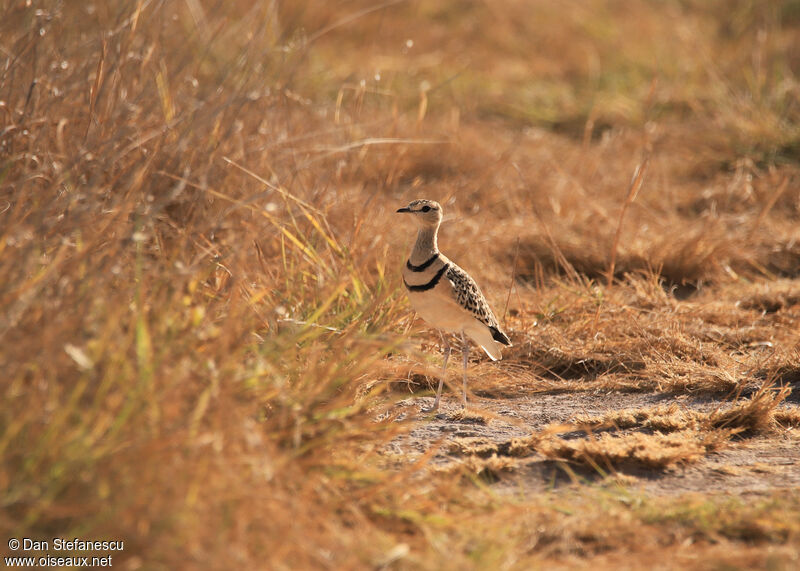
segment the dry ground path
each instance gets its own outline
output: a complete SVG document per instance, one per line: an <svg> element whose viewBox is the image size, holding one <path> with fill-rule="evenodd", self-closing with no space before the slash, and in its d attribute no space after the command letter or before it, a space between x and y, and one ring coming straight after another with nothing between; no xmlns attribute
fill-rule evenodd
<svg viewBox="0 0 800 571"><path fill-rule="evenodd" d="M450 469L469 462L499 490L510 493L534 493L615 478L633 491L659 495L692 492L721 492L737 495L754 494L800 486L800 431L779 426L768 434L732 438L718 450L711 451L694 461L679 461L663 467L648 467L636 462L621 466L587 466L553 459L533 451L522 457L512 457L503 449L515 439L523 439L549 426L564 425L560 437L566 440L590 438L588 430L566 430L577 418L600 417L626 410L647 410L672 405L683 411L695 411L706 414L731 408L732 402L724 399L707 397L694 398L656 393L622 393L613 391L575 393L537 394L529 397L506 399L478 399L464 416L456 397L443 400L441 413L433 417L418 411L429 402L427 397L408 399L397 404L404 419L414 423L414 428L391 443L390 451L414 459L432 452L431 465L439 469ZM610 427L606 430L622 437L637 432L652 434L656 431L639 426L620 429ZM494 466L485 460L493 455L507 460ZM790 410L796 405L785 402L777 410Z"/></svg>

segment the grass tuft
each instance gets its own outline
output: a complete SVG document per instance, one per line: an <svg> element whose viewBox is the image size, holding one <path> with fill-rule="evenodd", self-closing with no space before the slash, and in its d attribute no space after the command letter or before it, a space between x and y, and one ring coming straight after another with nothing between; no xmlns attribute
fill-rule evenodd
<svg viewBox="0 0 800 571"><path fill-rule="evenodd" d="M791 456L797 427L798 331L800 128L797 2L619 2L552 4L517 2L243 2L5 2L0 9L0 501L1 537L123 539L126 547L115 563L130 568L481 568L634 567L669 555L676 564L788 568L797 559L799 503L778 461L755 468L769 490L758 502L728 501L707 485L698 498L637 496L621 469L667 479L675 466L710 464L715 449L734 454L738 438ZM447 209L439 245L477 279L514 341L499 364L471 352L468 411L440 417L417 414L417 397L430 395L441 375L437 338L409 312L399 273L415 232L394 219L395 208L419 196L438 199ZM567 394L576 400L551 411L537 400ZM460 379L445 390L445 406L460 398ZM745 466L725 476L737 491ZM566 474L575 485L567 491L555 483ZM611 474L598 485L583 473Z"/></svg>

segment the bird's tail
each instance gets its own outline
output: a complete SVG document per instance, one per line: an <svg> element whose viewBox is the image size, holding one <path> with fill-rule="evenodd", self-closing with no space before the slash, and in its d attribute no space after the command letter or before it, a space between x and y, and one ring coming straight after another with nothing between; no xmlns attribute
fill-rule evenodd
<svg viewBox="0 0 800 571"><path fill-rule="evenodd" d="M511 347L512 345L511 341L507 335L497 327L488 327L491 333L494 340L506 346Z"/></svg>
<svg viewBox="0 0 800 571"><path fill-rule="evenodd" d="M502 359L502 355L501 348L505 345L511 346L511 342L505 334L500 333L505 339L507 343L497 340L493 331L500 331L495 328L488 328L483 325L469 328L464 331L474 342L482 348L491 359L496 361Z"/></svg>

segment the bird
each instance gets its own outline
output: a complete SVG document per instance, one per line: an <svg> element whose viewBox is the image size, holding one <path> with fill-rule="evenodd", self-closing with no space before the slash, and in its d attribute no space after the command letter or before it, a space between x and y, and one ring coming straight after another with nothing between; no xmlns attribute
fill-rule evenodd
<svg viewBox="0 0 800 571"><path fill-rule="evenodd" d="M433 406L424 412L438 411L448 361L451 353L451 347L446 334L459 334L462 343L463 369L462 408L466 408L467 370L469 351L468 338L475 342L494 361L502 359L501 347L512 347L511 339L501 329L496 317L474 279L464 270L441 253L438 248L438 232L443 216L442 206L434 200L416 199L395 212L410 215L418 227L416 243L402 271L403 280L411 306L424 321L440 332L444 347L444 363Z"/></svg>

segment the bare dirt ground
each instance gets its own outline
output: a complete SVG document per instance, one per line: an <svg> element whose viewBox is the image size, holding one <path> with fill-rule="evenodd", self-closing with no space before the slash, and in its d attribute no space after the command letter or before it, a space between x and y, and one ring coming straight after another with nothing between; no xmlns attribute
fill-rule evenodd
<svg viewBox="0 0 800 571"><path fill-rule="evenodd" d="M796 569L800 556L800 492L798 462L800 353L800 5L796 0L565 1L387 0L24 2L0 4L0 551L9 537L125 539L117 567L136 569L432 569L641 568L681 552L680 569ZM441 417L420 413L441 370L437 335L413 318L400 276L417 231L397 219L396 209L419 197L437 200L445 210L438 247L475 279L514 342L497 364L475 354L469 368L470 410L461 414L458 354L452 359Z"/></svg>
<svg viewBox="0 0 800 571"><path fill-rule="evenodd" d="M682 409L705 412L730 408L731 400L705 397L694 398L657 393L621 393L614 391L589 391L575 394L536 394L528 397L507 399L473 399L464 415L456 394L444 399L439 414L426 414L420 410L431 405L432 398L411 398L397 403L403 419L415 423L414 428L391 443L391 453L406 455L411 461L432 453L431 465L441 469L451 468L472 458L460 449L465 442L471 445L494 444L498 449L476 455L503 454L503 449L514 439L524 438L549 426L560 425L567 429L577 415L601 416L609 412L647 408L675 403ZM505 493L538 493L615 477L633 491L659 495L720 492L738 495L754 494L800 486L800 435L797 430L786 429L767 436L733 439L722 449L708 454L698 461L688 464L678 463L665 469L648 469L632 466L616 469L604 466L594 468L575 466L548 458L537 453L515 460L489 476L497 491ZM591 437L588 431L573 430L560 433L563 439L578 439ZM631 433L634 429L613 431L622 434Z"/></svg>

